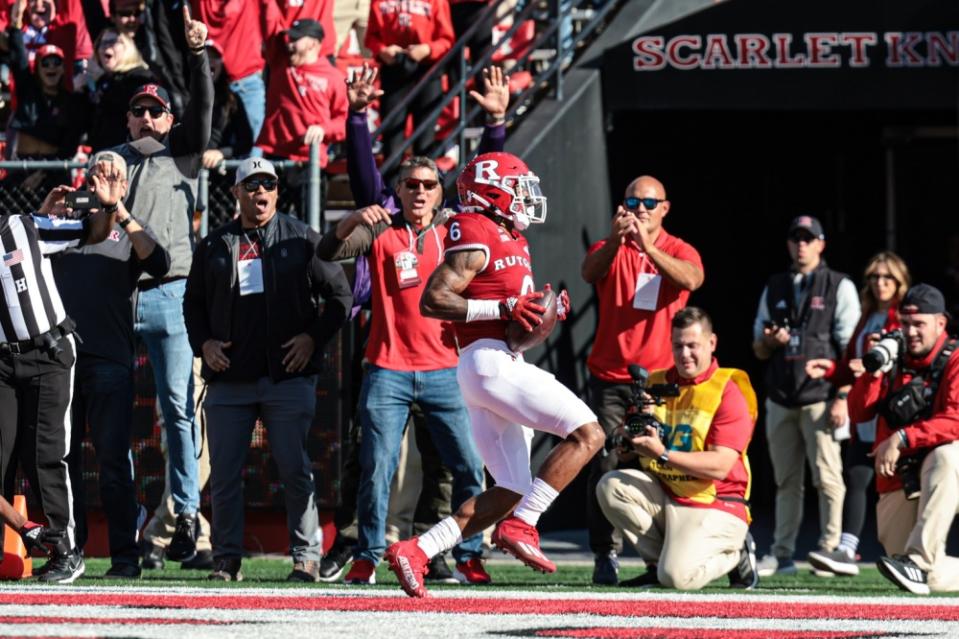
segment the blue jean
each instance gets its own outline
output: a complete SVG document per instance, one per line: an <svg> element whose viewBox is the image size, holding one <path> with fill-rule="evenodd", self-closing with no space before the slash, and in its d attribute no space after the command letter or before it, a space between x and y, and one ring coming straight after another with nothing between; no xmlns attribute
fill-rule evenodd
<svg viewBox="0 0 959 639"><path fill-rule="evenodd" d="M183 299L186 282L184 278L139 293L136 312L135 331L145 344L154 373L156 392L164 422L167 440L170 468L169 479L175 514L194 513L199 509L198 468L196 447L199 439L194 418L193 354L188 339L183 314Z"/></svg>
<svg viewBox="0 0 959 639"><path fill-rule="evenodd" d="M81 354L76 365L74 398L71 409L73 431L69 463L74 500L73 507L76 524L77 546L82 549L87 538L81 444L85 430L88 425L95 453L99 476L99 488L102 507L108 523L108 538L112 564L139 564L139 550L137 536L137 520L139 509L134 482L134 469L131 451L134 393L133 368L104 358Z"/></svg>
<svg viewBox="0 0 959 639"><path fill-rule="evenodd" d="M242 103L252 134L252 139L255 144L265 118L265 108L266 92L262 72L257 72L243 78L231 82L229 86L231 90Z"/></svg>
<svg viewBox="0 0 959 639"><path fill-rule="evenodd" d="M391 484L397 468L402 437L412 404L417 404L423 413L434 444L442 460L453 476L452 507L454 511L464 502L482 491L483 465L472 439L468 414L457 384L455 368L413 372L391 370L371 365L364 376L359 402L362 433L360 452L361 475L358 493L358 518L359 542L354 558L378 562L386 549L385 528ZM478 533L464 540L453 549L453 555L459 563L481 555L482 534Z"/></svg>

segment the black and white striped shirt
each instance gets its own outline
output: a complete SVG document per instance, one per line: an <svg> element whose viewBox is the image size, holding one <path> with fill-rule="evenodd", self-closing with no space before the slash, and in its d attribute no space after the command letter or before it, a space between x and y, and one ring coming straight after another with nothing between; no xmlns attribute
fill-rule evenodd
<svg viewBox="0 0 959 639"><path fill-rule="evenodd" d="M83 244L89 233L87 220L53 219L38 215L0 215L0 237L2 256L0 267L0 281L5 305L0 311L0 342L13 342L31 339L54 328L67 318L53 275L50 262L47 256Z"/></svg>

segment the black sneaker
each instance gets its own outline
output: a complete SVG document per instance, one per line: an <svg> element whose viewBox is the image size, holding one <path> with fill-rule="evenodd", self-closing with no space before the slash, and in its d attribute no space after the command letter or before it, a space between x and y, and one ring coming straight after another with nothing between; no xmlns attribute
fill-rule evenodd
<svg viewBox="0 0 959 639"><path fill-rule="evenodd" d="M223 581L243 581L243 576L240 570L242 560L238 557L224 557L214 560L214 570L208 576L208 580Z"/></svg>
<svg viewBox="0 0 959 639"><path fill-rule="evenodd" d="M425 577L425 580L434 584L455 584L459 583L455 578L445 558L445 554L441 553L433 557L428 564L428 571Z"/></svg>
<svg viewBox="0 0 959 639"><path fill-rule="evenodd" d="M626 580L619 581L619 586L629 588L649 588L661 586L657 573L657 567L654 563L647 566L647 571L639 576Z"/></svg>
<svg viewBox="0 0 959 639"><path fill-rule="evenodd" d="M177 516L175 530L170 544L166 550L166 556L169 560L177 562L189 561L196 556L196 543L198 527L198 521L195 513L182 513Z"/></svg>
<svg viewBox="0 0 959 639"><path fill-rule="evenodd" d="M69 553L58 553L53 556L43 568L42 574L39 575L38 580L44 583L69 584L73 582L85 573L85 565L81 554L75 550Z"/></svg>
<svg viewBox="0 0 959 639"><path fill-rule="evenodd" d="M320 563L319 578L320 582L334 582L339 580L343 573L347 565L353 558L353 545L339 545L335 542L333 546L330 550L322 559Z"/></svg>
<svg viewBox="0 0 959 639"><path fill-rule="evenodd" d="M605 554L597 554L594 558L594 568L592 576L592 583L599 585L617 585L619 580L618 577L619 565L617 553L612 550Z"/></svg>
<svg viewBox="0 0 959 639"><path fill-rule="evenodd" d="M319 562L312 560L295 561L293 569L286 579L287 582L292 582L313 583L319 581Z"/></svg>
<svg viewBox="0 0 959 639"><path fill-rule="evenodd" d="M198 550L193 558L187 561L181 562L181 569L194 570L212 570L214 567L214 562L213 555L211 550Z"/></svg>
<svg viewBox="0 0 959 639"><path fill-rule="evenodd" d="M930 589L927 583L927 573L921 569L906 555L894 555L890 557L884 556L877 561L877 566L881 574L902 589L918 595L930 595Z"/></svg>
<svg viewBox="0 0 959 639"><path fill-rule="evenodd" d="M162 570L164 567L164 560L165 550L163 547L147 542L146 542L142 558L141 565L142 569L151 570Z"/></svg>
<svg viewBox="0 0 959 639"><path fill-rule="evenodd" d="M740 551L740 555L738 563L728 574L730 587L749 590L755 588L759 582L759 576L757 568L756 549L756 545L750 533L747 531L743 545Z"/></svg>
<svg viewBox="0 0 959 639"><path fill-rule="evenodd" d="M138 565L126 563L114 563L106 572L104 576L109 578L130 579L139 579L142 573L141 569Z"/></svg>

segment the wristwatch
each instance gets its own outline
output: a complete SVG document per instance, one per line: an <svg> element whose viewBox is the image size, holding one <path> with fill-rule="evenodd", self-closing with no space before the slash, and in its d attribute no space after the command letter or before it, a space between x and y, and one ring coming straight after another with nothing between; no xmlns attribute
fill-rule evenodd
<svg viewBox="0 0 959 639"><path fill-rule="evenodd" d="M118 221L119 226L124 229L132 222L134 218L131 216L127 216L126 218L120 221Z"/></svg>
<svg viewBox="0 0 959 639"><path fill-rule="evenodd" d="M658 461L662 464L668 464L669 458L669 449L665 449L663 453L659 456Z"/></svg>
<svg viewBox="0 0 959 639"><path fill-rule="evenodd" d="M849 393L845 391L841 391L836 394L836 399L842 400L846 400L848 397Z"/></svg>

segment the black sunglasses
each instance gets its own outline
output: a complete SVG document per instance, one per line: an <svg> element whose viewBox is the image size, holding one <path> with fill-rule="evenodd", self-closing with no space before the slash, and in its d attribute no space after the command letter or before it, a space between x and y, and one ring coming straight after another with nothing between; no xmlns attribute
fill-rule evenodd
<svg viewBox="0 0 959 639"><path fill-rule="evenodd" d="M278 183L276 178L250 178L242 182L242 186L247 192L252 193L256 192L261 185L267 193L276 190Z"/></svg>
<svg viewBox="0 0 959 639"><path fill-rule="evenodd" d="M404 182L407 189L416 191L422 185L427 191L435 189L438 185L438 181L428 179L424 180L413 178L406 178Z"/></svg>
<svg viewBox="0 0 959 639"><path fill-rule="evenodd" d="M867 276L867 281L874 282L881 280L889 281L898 284L899 282L896 277L890 274L886 274L872 273Z"/></svg>
<svg viewBox="0 0 959 639"><path fill-rule="evenodd" d="M630 197L626 197L623 202L625 207L629 210L639 210L641 203L648 211L654 209L666 199Z"/></svg>
<svg viewBox="0 0 959 639"><path fill-rule="evenodd" d="M808 244L813 242L819 238L811 233L799 231L791 234L788 237L789 240L797 244L801 242L804 242Z"/></svg>
<svg viewBox="0 0 959 639"><path fill-rule="evenodd" d="M49 56L43 59L39 62L43 68L59 68L63 66L63 60L56 56Z"/></svg>
<svg viewBox="0 0 959 639"><path fill-rule="evenodd" d="M149 112L151 118L156 119L168 112L167 109L161 106L133 106L130 110L135 117L143 117L145 113Z"/></svg>

